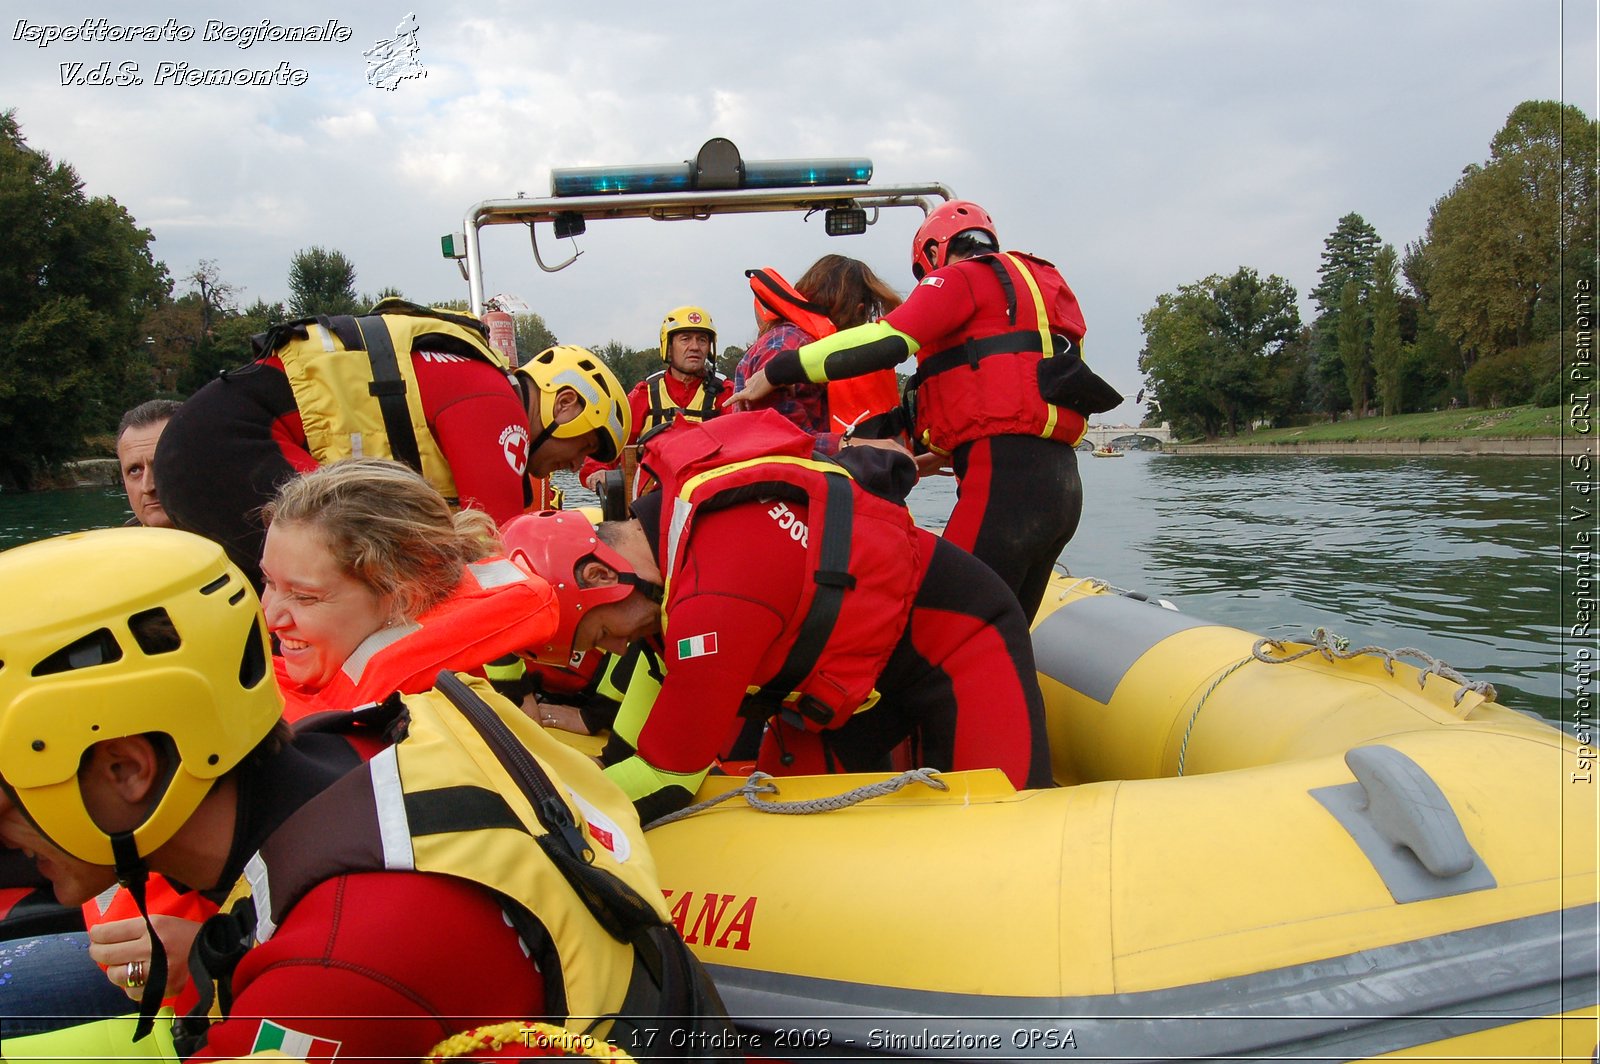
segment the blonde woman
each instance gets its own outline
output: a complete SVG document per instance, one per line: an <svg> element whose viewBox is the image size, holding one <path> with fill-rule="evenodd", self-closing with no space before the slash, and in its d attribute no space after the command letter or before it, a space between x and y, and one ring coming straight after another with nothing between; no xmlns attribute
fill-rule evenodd
<svg viewBox="0 0 1600 1064"><path fill-rule="evenodd" d="M264 614L277 643L276 661L291 720L315 709L349 708L396 692L413 693L430 688L439 669L474 670L503 655L534 644L554 629L556 609L550 588L503 557L493 521L478 509L452 510L441 495L409 467L386 459L350 459L327 465L287 483L262 512L267 531L262 560Z"/></svg>
<svg viewBox="0 0 1600 1064"><path fill-rule="evenodd" d="M429 483L404 464L382 459L347 459L323 466L286 483L262 512L268 527L262 559L264 615L279 648L273 662L290 722L320 711L350 710L397 693L412 694L431 689L440 670L474 671L498 657L547 640L556 628L557 606L550 586L499 555L500 545L492 519L474 508L455 512ZM121 890L102 911L95 901L84 907L90 930L89 954L130 997L139 997L150 956L148 933L128 892ZM149 909L170 958L186 958L198 923L216 909L206 898L151 878ZM191 1003L187 967L175 961L166 989L168 999L182 1009Z"/></svg>

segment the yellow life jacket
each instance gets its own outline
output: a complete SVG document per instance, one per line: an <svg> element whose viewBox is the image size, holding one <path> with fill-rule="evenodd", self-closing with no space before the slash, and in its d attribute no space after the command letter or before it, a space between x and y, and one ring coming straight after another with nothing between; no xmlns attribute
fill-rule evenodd
<svg viewBox="0 0 1600 1064"><path fill-rule="evenodd" d="M444 674L432 692L389 699L384 705L342 716L353 731L404 722L403 736L293 813L246 864L244 877L204 931L196 955L212 993L202 992L202 1006L216 1019L231 1001L231 986L211 979L210 971L231 971L237 957L207 955L206 944L227 938L257 944L268 940L298 900L316 884L338 875L383 869L448 875L484 886L516 907L507 913L541 967L550 1014L569 1028L629 1044L634 1033L683 1023L698 1031L731 1029L710 982L671 927L651 856L632 805L588 758L552 738L481 680ZM324 726L339 729L338 717L329 716Z"/></svg>
<svg viewBox="0 0 1600 1064"><path fill-rule="evenodd" d="M667 370L658 371L645 378L648 402L643 422L635 434L636 438L642 436L651 429L671 422L680 416L692 421L704 421L719 415L722 410L716 405L726 387L726 379L713 369L696 386L687 403L681 407L672 400L666 385Z"/></svg>
<svg viewBox="0 0 1600 1064"><path fill-rule="evenodd" d="M430 431L410 355L415 349L440 356L479 359L508 372L506 358L487 342L487 329L474 317L426 308L395 298L381 300L369 315L307 318L276 327L257 343L260 356L275 355L281 360L298 408L310 451L323 464L351 456L393 458L412 466L455 505L457 494L451 470Z"/></svg>

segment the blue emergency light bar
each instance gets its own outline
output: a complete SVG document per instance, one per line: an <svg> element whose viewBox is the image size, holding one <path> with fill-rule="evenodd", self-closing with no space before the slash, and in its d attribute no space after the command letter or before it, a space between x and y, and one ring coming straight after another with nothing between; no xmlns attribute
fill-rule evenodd
<svg viewBox="0 0 1600 1064"><path fill-rule="evenodd" d="M652 166L585 167L553 169L551 173L552 196L563 197L608 194L640 194L696 191L700 186L700 168L693 162ZM872 161L864 158L752 160L743 162L737 188L749 190L864 184L869 183L873 170ZM715 187L728 187L719 183Z"/></svg>

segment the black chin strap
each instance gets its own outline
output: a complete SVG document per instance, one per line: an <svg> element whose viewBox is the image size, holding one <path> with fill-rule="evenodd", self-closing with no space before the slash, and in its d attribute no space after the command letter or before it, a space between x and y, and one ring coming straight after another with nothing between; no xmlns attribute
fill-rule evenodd
<svg viewBox="0 0 1600 1064"><path fill-rule="evenodd" d="M529 446L528 455L529 464L531 465L532 458L540 446L552 437L559 426L553 422L542 430L538 436L533 439Z"/></svg>
<svg viewBox="0 0 1600 1064"><path fill-rule="evenodd" d="M118 882L129 891L144 922L151 944L151 957L133 1040L140 1041L152 1032L156 1013L161 1006L168 980L168 960L165 949L153 926L147 906L146 888L149 870L144 858L140 855L131 831L110 836Z"/></svg>
<svg viewBox="0 0 1600 1064"><path fill-rule="evenodd" d="M663 601L664 590L662 586L643 579L635 573L617 571L617 579L619 583L630 585L659 605Z"/></svg>
<svg viewBox="0 0 1600 1064"><path fill-rule="evenodd" d="M524 407L529 412L530 424L535 408L532 385L525 374L515 373L511 375L522 400ZM551 438L559 426L553 420L529 443L527 462L530 467L534 455L542 444ZM525 478L525 506L531 503L531 489Z"/></svg>

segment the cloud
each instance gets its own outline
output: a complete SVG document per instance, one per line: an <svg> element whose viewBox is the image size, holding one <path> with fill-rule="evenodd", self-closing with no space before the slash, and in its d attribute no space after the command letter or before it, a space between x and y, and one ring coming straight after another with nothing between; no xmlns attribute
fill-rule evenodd
<svg viewBox="0 0 1600 1064"><path fill-rule="evenodd" d="M127 5L19 2L3 33L8 94L31 145L76 166L91 194L113 195L156 235L156 252L179 277L207 257L252 297L283 298L290 255L313 243L340 249L356 263L364 291L392 284L418 299L462 296L465 287L436 244L480 200L547 193L550 167L686 160L711 136L730 137L750 159L869 155L877 184L938 181L990 208L1007 241L1060 263L1085 305L1095 366L1130 393L1137 390L1138 317L1164 290L1243 265L1287 277L1303 295L1314 285L1322 242L1342 214L1359 211L1396 247L1422 234L1428 211L1521 100L1562 94L1592 107L1596 71L1594 6L1560 3L1285 4L1262 0L1227 3L926 0L914 8L825 0L788 10L717 0L669 7L625 0L599 8L492 0L472 6L286 2L222 18L242 24L339 25L350 31L345 43L55 43L44 49L16 39L16 23L128 22ZM856 254L903 288L914 216L887 210L867 236L832 242L796 218L720 218L704 223L594 223L575 267L552 276L533 264L526 233L510 228L484 235L489 290L513 292L541 311L565 340L651 343L662 310L683 301L704 302L735 337L748 314L742 268L767 262L796 272L825 250ZM136 63L147 77L162 60L205 66L271 68L284 61L308 73L303 87L63 87L61 63ZM416 11L422 77L385 92L366 83L363 50L392 34L407 10ZM199 0L172 0L161 17L195 27L218 15ZM547 262L573 250L540 234Z"/></svg>

